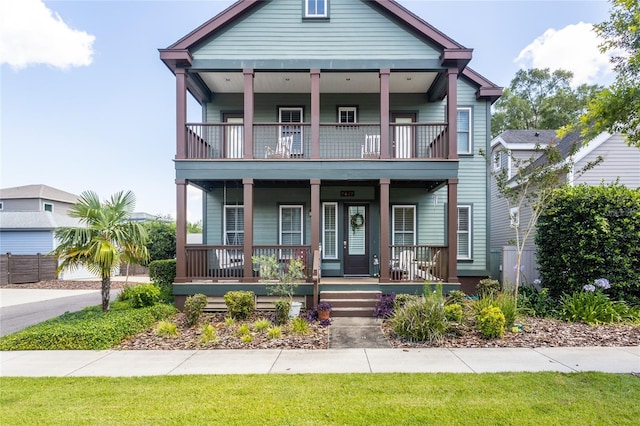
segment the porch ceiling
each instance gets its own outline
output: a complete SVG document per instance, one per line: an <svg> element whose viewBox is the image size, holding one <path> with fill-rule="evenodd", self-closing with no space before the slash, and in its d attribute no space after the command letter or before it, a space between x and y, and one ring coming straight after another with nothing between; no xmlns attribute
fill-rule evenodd
<svg viewBox="0 0 640 426"><path fill-rule="evenodd" d="M320 80L320 89L322 93L379 93L380 89L379 72L322 72ZM310 93L311 87L309 72L292 72L256 72L254 79L254 93ZM390 93L426 93L438 76L438 72L392 72L390 76ZM244 88L243 81L243 74L239 72L222 71L224 72L200 72L199 75L213 93L242 93Z"/></svg>

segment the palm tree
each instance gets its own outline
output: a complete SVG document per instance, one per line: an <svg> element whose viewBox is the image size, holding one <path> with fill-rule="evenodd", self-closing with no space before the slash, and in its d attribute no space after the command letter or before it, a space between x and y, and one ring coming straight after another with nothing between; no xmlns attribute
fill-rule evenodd
<svg viewBox="0 0 640 426"><path fill-rule="evenodd" d="M130 222L129 218L135 206L135 195L130 191L116 193L103 204L96 193L92 191L86 191L81 194L79 201L69 210L69 216L79 219L82 227L61 227L56 232L56 237L59 242L59 246L50 253L59 258L58 272L67 269L74 269L81 265L85 266L93 273L100 275L102 292L102 310L105 312L109 310L111 278L112 274L122 260L139 263L146 262L148 258L148 252L145 245L147 237L146 231L140 223Z"/></svg>

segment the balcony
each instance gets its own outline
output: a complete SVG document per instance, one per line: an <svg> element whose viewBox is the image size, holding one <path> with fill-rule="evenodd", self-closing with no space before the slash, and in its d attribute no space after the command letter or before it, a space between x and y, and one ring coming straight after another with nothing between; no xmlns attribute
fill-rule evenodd
<svg viewBox="0 0 640 426"><path fill-rule="evenodd" d="M375 123L353 123L347 124L321 123L319 127L319 145L315 157L312 142L312 131L310 123L255 123L253 127L253 156L248 159L304 160L309 159L336 160L377 160L381 159L416 160L438 160L447 159L449 155L448 128L447 123L415 123L389 124L389 153L381 152L380 135L382 130L380 125ZM244 153L244 125L225 123L187 123L186 128L186 159L205 160L247 159Z"/></svg>

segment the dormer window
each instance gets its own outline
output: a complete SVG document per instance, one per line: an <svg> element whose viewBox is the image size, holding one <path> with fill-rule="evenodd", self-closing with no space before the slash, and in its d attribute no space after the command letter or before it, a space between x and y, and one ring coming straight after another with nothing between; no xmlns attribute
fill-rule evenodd
<svg viewBox="0 0 640 426"><path fill-rule="evenodd" d="M305 9L304 18L328 18L328 0L304 0Z"/></svg>

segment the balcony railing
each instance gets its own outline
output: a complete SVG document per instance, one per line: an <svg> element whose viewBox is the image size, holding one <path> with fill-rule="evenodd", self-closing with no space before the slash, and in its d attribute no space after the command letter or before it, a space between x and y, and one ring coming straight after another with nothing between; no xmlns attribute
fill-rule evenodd
<svg viewBox="0 0 640 426"><path fill-rule="evenodd" d="M319 140L319 159L358 159L373 160L381 158L380 137L382 129L378 123L352 123L348 124L324 123L320 125ZM388 159L444 159L448 157L447 123L392 123L389 128L389 146ZM311 158L311 126L307 123L256 123L253 127L253 159L285 159L290 160ZM186 129L187 159L244 159L244 126L233 123L188 123Z"/></svg>
<svg viewBox="0 0 640 426"><path fill-rule="evenodd" d="M253 277L244 277L244 257L243 246L233 245L186 245L186 270L187 278L193 280L230 280L259 281L259 265L251 260ZM252 256L275 256L280 265L281 273L285 272L289 261L293 259L302 259L305 266L305 274L310 280L311 264L312 260L310 246L253 246Z"/></svg>
<svg viewBox="0 0 640 426"><path fill-rule="evenodd" d="M186 279L197 281L203 280L220 281L230 280L248 282L257 282L260 278L260 265L252 261L252 277L244 277L244 255L242 246L234 245L186 245ZM434 282L445 282L448 276L447 257L448 248L444 246L424 245L413 245L409 246L391 245L390 250L391 259L388 266L391 281ZM275 256L280 267L281 276L285 272L288 264L292 259L301 259L305 266L305 274L310 283L313 264L312 252L310 246L253 246L252 256Z"/></svg>
<svg viewBox="0 0 640 426"><path fill-rule="evenodd" d="M392 245L390 248L390 254L391 258L389 266L390 277L392 281L400 281L441 282L446 281L448 275L447 260L447 246L432 246L418 245L408 246Z"/></svg>

